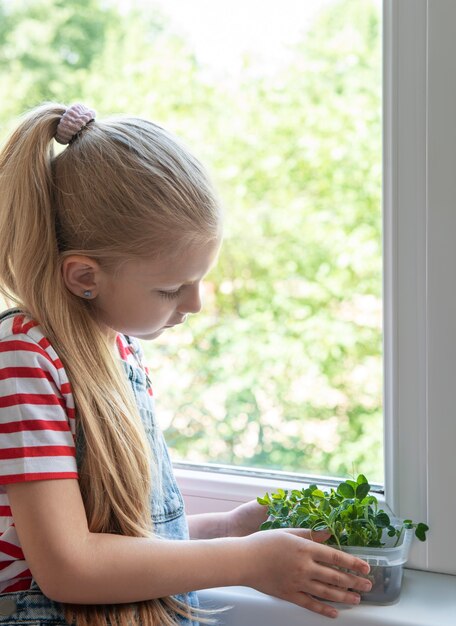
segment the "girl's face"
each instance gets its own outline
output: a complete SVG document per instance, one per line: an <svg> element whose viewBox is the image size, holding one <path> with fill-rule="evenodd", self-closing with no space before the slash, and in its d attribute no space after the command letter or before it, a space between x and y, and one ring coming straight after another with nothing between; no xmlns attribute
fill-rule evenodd
<svg viewBox="0 0 456 626"><path fill-rule="evenodd" d="M214 263L220 247L220 240L201 246L194 246L173 257L166 257L149 261L136 260L125 263L115 276L99 270L99 275L97 295L93 301L99 322L109 328L121 333L143 339L154 339L166 329L184 322L188 314L199 312L202 306L201 297L202 280Z"/></svg>

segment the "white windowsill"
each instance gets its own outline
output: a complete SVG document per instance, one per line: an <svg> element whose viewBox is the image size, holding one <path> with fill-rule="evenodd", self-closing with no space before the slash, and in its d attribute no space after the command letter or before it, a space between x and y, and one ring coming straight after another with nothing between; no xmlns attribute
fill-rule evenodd
<svg viewBox="0 0 456 626"><path fill-rule="evenodd" d="M385 606L364 604L354 607L336 606L340 610L338 618L334 621L310 612L295 605L261 593L247 587L226 587L202 590L197 593L203 608L214 608L229 605L234 607L228 611L218 615L219 626L252 626L258 623L262 626L327 626L332 623L343 626L456 626L456 576L417 571L405 569L400 599L394 604Z"/></svg>

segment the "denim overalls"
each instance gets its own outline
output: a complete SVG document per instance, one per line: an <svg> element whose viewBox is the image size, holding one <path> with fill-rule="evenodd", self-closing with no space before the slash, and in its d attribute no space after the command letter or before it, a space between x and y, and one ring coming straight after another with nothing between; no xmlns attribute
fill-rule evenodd
<svg viewBox="0 0 456 626"><path fill-rule="evenodd" d="M163 435L156 423L153 398L147 392L147 381L145 372L138 366L133 366L125 361L121 360L133 391L157 465L157 475L154 475L154 486L151 504L151 513L153 521L154 532L164 538L177 540L189 538L182 496L174 476L172 465ZM0 626L16 626L20 624L35 626L47 625L60 626L66 625L60 605L44 596L33 579L30 590L0 594ZM84 453L84 442L79 429L76 444L77 463L79 467ZM198 607L198 598L195 591L184 595L175 595L178 599L188 602L194 607ZM0 315L0 320L22 312L17 309L11 309ZM180 618L182 626L198 626L199 623ZM157 486L157 476L162 483ZM131 344L131 340L126 336L127 341Z"/></svg>

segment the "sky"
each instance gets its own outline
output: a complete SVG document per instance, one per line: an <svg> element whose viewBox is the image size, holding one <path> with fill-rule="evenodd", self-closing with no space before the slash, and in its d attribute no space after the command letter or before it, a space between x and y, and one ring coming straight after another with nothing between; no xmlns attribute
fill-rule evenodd
<svg viewBox="0 0 456 626"><path fill-rule="evenodd" d="M242 55L247 52L254 56L256 63L264 68L275 69L288 58L287 46L298 40L302 32L308 29L317 12L336 0L228 0L152 0L136 0L136 4L150 5L154 4L160 6L162 12L170 18L177 31L182 33L190 41L198 59L206 65L228 72L237 72L242 62ZM127 8L132 3L127 0L118 0L119 6Z"/></svg>

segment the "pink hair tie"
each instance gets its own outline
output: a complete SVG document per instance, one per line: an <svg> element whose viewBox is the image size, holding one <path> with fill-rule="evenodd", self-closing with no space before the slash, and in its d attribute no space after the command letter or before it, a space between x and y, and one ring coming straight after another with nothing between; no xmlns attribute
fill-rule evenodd
<svg viewBox="0 0 456 626"><path fill-rule="evenodd" d="M55 136L55 140L59 143L64 145L69 144L74 137L90 122L94 120L96 115L95 111L86 107L85 105L78 103L69 107L62 116L58 125Z"/></svg>

